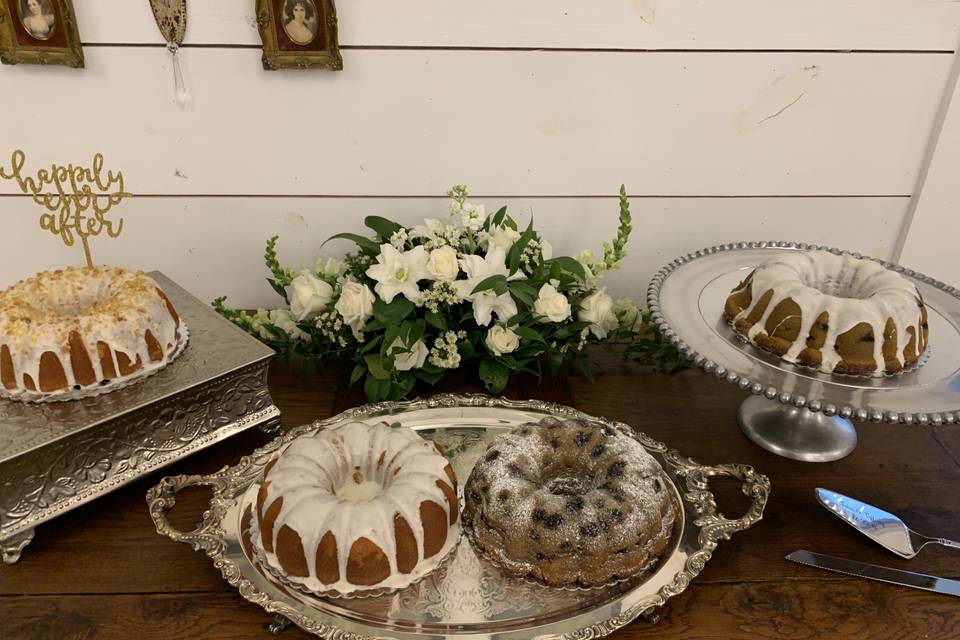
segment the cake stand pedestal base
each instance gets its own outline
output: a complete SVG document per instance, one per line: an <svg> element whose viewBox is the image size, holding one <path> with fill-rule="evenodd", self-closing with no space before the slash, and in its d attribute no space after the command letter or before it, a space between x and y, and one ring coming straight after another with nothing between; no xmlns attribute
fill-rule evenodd
<svg viewBox="0 0 960 640"><path fill-rule="evenodd" d="M740 406L737 412L737 420L742 430L750 440L765 449L784 457L807 462L828 462L842 459L853 451L857 443L857 433L851 421L838 416L829 416L772 401L762 396L750 396Z"/></svg>

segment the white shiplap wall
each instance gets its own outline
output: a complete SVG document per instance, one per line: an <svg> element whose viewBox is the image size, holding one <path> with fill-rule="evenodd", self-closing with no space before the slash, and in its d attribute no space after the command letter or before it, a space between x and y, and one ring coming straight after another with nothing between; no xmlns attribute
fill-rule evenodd
<svg viewBox="0 0 960 640"><path fill-rule="evenodd" d="M128 225L121 240L94 244L99 261L167 271L203 299L226 293L239 306L258 306L276 301L262 281L262 242L279 232L284 258L295 265L311 259L320 243L335 231L361 229L363 215L374 213L409 221L444 215L443 191L453 183L466 181L490 210L504 203L521 216L532 214L560 252L600 246L615 230L615 191L623 181L633 197L637 231L626 268L609 280L615 294L640 297L656 267L680 254L723 241L778 238L832 244L887 258L892 257L948 80L960 26L960 3L911 0L857 1L713 0L494 1L358 0L339 6L345 72L262 71L251 0L193 0L183 62L191 97L186 110L174 105L170 63L145 0L76 1L87 69L24 66L0 68L0 95L8 96L0 120L0 165L15 147L28 151L28 169L52 162L88 162L94 151L105 154L108 166L123 169L133 198L116 210ZM36 228L37 208L10 183L1 183L0 287L36 271L80 259Z"/></svg>

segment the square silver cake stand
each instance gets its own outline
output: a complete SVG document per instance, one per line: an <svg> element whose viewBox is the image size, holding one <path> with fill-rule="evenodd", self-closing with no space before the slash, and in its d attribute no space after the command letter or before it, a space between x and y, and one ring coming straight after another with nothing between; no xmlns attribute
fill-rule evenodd
<svg viewBox="0 0 960 640"><path fill-rule="evenodd" d="M32 540L36 526L230 436L256 425L268 433L278 430L280 412L274 404L267 386L268 365L273 351L220 316L216 312L157 271L150 274L164 289L187 326L191 337L183 355L157 373L126 388L82 400L36 404L0 399L0 547L5 563L17 562L25 546Z"/></svg>

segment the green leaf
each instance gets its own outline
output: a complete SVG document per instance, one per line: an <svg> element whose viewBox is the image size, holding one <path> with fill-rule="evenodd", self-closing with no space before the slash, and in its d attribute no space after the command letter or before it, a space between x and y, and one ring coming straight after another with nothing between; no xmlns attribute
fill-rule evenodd
<svg viewBox="0 0 960 640"><path fill-rule="evenodd" d="M492 290L495 294L500 295L507 292L508 285L506 276L500 275L494 275L486 278L476 285L471 292L471 295L488 290Z"/></svg>
<svg viewBox="0 0 960 640"><path fill-rule="evenodd" d="M349 386L351 386L360 380L367 371L367 367L363 363L359 363L354 366L349 381Z"/></svg>
<svg viewBox="0 0 960 640"><path fill-rule="evenodd" d="M271 286L275 292L283 298L285 302L289 302L287 296L287 294L284 287L279 284L276 280L267 277L267 281Z"/></svg>
<svg viewBox="0 0 960 640"><path fill-rule="evenodd" d="M384 330L384 324L378 320L374 319L365 323L362 331L367 333L377 331Z"/></svg>
<svg viewBox="0 0 960 640"><path fill-rule="evenodd" d="M491 226L501 226L506 215L507 211L507 207L503 206L493 215L492 220Z"/></svg>
<svg viewBox="0 0 960 640"><path fill-rule="evenodd" d="M540 342L546 342L543 336L541 333L530 327L518 327L513 330L520 337L525 339Z"/></svg>
<svg viewBox="0 0 960 640"><path fill-rule="evenodd" d="M382 380L376 378L368 374L365 381L364 388L365 394L369 402L377 402L385 399L390 395L391 383L390 379Z"/></svg>
<svg viewBox="0 0 960 640"><path fill-rule="evenodd" d="M382 323L385 327L398 326L415 308L414 304L401 295L397 295L389 304L378 298L374 303L373 308L374 317Z"/></svg>
<svg viewBox="0 0 960 640"><path fill-rule="evenodd" d="M521 255L530 241L534 238L535 234L533 227L533 220L531 216L530 223L526 229L521 235L519 239L512 245L510 250L507 255L507 266L511 275L519 269Z"/></svg>
<svg viewBox="0 0 960 640"><path fill-rule="evenodd" d="M583 357L576 360L578 367L585 377L590 383L594 383L594 378L593 374L592 367L588 358Z"/></svg>
<svg viewBox="0 0 960 640"><path fill-rule="evenodd" d="M411 392L416 382L417 378L409 372L400 374L395 381L394 379L388 398L392 400L402 400Z"/></svg>
<svg viewBox="0 0 960 640"><path fill-rule="evenodd" d="M381 354L369 354L364 356L364 359L370 372L370 375L380 380L389 380L391 376L390 372L385 368Z"/></svg>
<svg viewBox="0 0 960 640"><path fill-rule="evenodd" d="M367 341L363 346L359 348L358 353L362 354L367 353L375 349L379 344L382 340L382 336L376 336L371 340Z"/></svg>
<svg viewBox="0 0 960 640"><path fill-rule="evenodd" d="M380 216L367 216L364 221L365 225L377 233L384 241L389 242L390 237L395 233L402 229L401 225Z"/></svg>
<svg viewBox="0 0 960 640"><path fill-rule="evenodd" d="M479 364L479 375L489 393L497 394L501 393L506 386L509 379L509 370L506 365L496 359L490 358L486 358Z"/></svg>
<svg viewBox="0 0 960 640"><path fill-rule="evenodd" d="M424 318L427 323L442 331L447 331L447 325L443 316L435 312L429 311L425 314Z"/></svg>
<svg viewBox="0 0 960 640"><path fill-rule="evenodd" d="M426 328L426 324L424 320L416 320L418 321L404 323L403 327L406 329L400 333L404 336L404 342L411 347L419 341L423 337Z"/></svg>
<svg viewBox="0 0 960 640"><path fill-rule="evenodd" d="M380 248L378 244L369 238L357 234L349 233L341 233L332 236L322 243L321 247L333 240L338 239L344 239L353 241L365 252L373 256L379 255Z"/></svg>
<svg viewBox="0 0 960 640"><path fill-rule="evenodd" d="M434 385L444 378L445 374L445 370L441 369L431 372L424 369L415 369L413 371L416 377L431 385Z"/></svg>
<svg viewBox="0 0 960 640"><path fill-rule="evenodd" d="M582 265L574 258L567 256L561 256L545 261L545 264L554 265L554 264L558 265L564 270L577 276L581 281L585 281L586 275Z"/></svg>
<svg viewBox="0 0 960 640"><path fill-rule="evenodd" d="M552 352L549 357L549 366L551 375L554 375L558 373L562 367L564 362L564 355L558 352Z"/></svg>
<svg viewBox="0 0 960 640"><path fill-rule="evenodd" d="M538 295L538 291L524 280L515 280L508 283L509 291L516 300L526 305L527 307L532 308Z"/></svg>

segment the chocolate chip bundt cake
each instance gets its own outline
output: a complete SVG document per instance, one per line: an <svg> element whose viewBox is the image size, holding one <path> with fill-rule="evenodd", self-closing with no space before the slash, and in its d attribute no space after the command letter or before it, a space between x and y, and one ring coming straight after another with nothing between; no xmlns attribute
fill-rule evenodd
<svg viewBox="0 0 960 640"><path fill-rule="evenodd" d="M669 547L676 517L669 482L659 464L625 428L613 428L581 419L559 419L548 417L537 423L528 423L496 438L474 468L465 487L464 524L477 548L512 575L527 577L551 586L596 587L638 574L650 565Z"/></svg>
<svg viewBox="0 0 960 640"><path fill-rule="evenodd" d="M436 447L409 428L353 422L293 439L266 468L257 499L255 545L264 553L268 567L288 581L314 593L347 595L407 586L438 566L459 538L457 480L452 468Z"/></svg>
<svg viewBox="0 0 960 640"><path fill-rule="evenodd" d="M779 255L756 268L731 293L725 302L725 315L737 332L759 347L776 354L786 361L816 368L822 371L856 375L895 373L916 363L927 347L928 337L927 311L917 287L906 278L872 260L822 251L790 251Z"/></svg>

